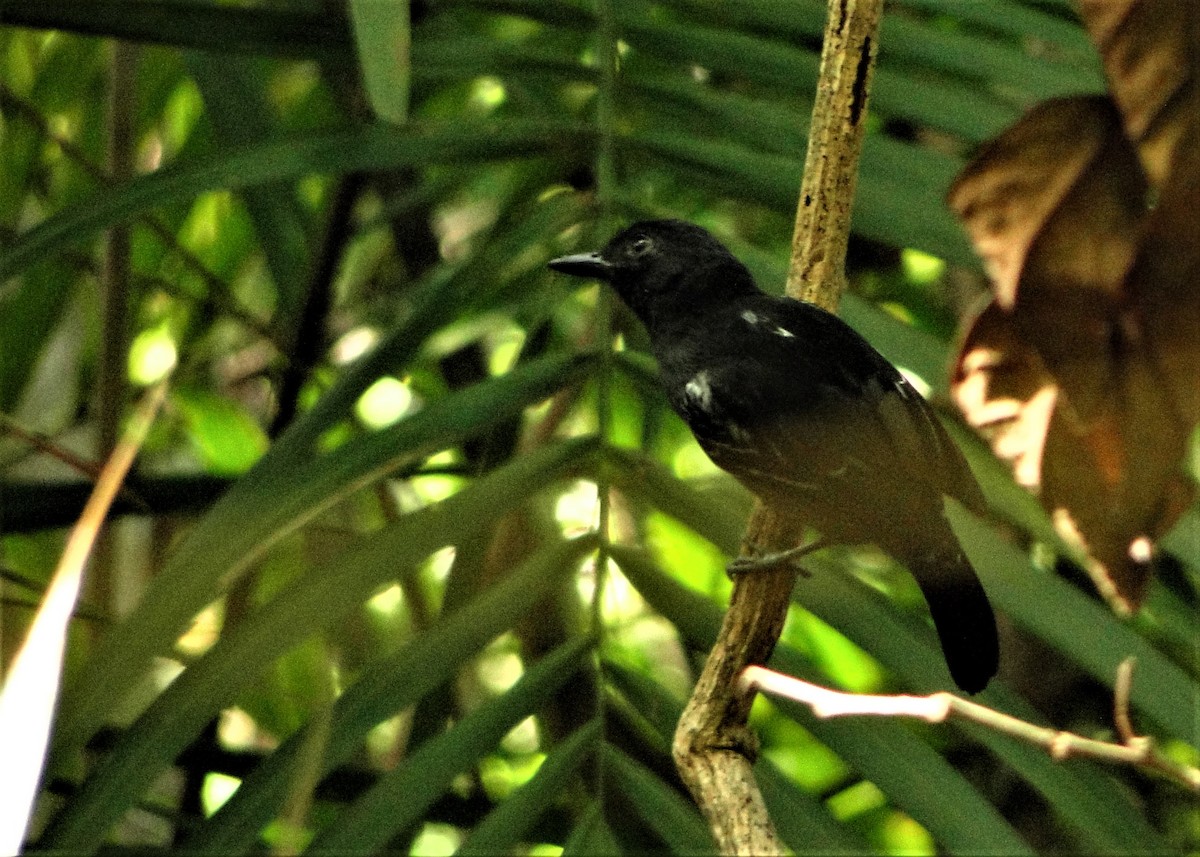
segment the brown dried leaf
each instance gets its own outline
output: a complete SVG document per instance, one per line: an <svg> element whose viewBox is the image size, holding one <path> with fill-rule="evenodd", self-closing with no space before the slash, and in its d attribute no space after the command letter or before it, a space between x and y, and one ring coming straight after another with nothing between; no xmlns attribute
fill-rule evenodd
<svg viewBox="0 0 1200 857"><path fill-rule="evenodd" d="M1145 351L1150 355L1156 379L1169 390L1177 417L1185 426L1200 423L1200 133L1182 147L1169 181L1152 216L1142 250L1128 280L1130 299L1142 324Z"/></svg>
<svg viewBox="0 0 1200 857"><path fill-rule="evenodd" d="M1143 597L1150 572L1147 563L1152 543L1168 529L1192 500L1191 485L1178 474L1177 463L1187 440L1161 386L1154 383L1147 360L1134 358L1110 394L1111 406L1090 422L1082 422L1034 349L1021 339L1011 317L992 301L970 325L952 383L952 396L971 424L989 440L998 457L1011 463L1017 482L1038 492L1061 538L1090 560L1083 564L1102 595L1121 613L1133 612Z"/></svg>
<svg viewBox="0 0 1200 857"><path fill-rule="evenodd" d="M970 423L989 441L997 456L1011 465L1017 482L1031 490L1041 486L1043 450L1048 429L1058 395L1058 388L1036 352L1021 342L1017 335L1010 316L992 301L972 322L964 339L951 384L952 397Z"/></svg>
<svg viewBox="0 0 1200 857"><path fill-rule="evenodd" d="M1044 103L983 149L954 184L949 198L993 276L996 302L975 321L959 355L954 393L967 418L987 434L998 454L1012 462L1019 482L1037 489L1060 534L1091 558L1087 567L1101 592L1121 611L1135 609L1145 592L1151 543L1171 526L1191 500L1193 487L1179 473L1190 429L1200 420L1200 85L1200 4L1158 0L1083 0L1081 12L1102 53L1114 98L1076 98ZM1155 192L1159 202L1152 211L1145 202Z"/></svg>
<svg viewBox="0 0 1200 857"><path fill-rule="evenodd" d="M1112 96L1122 116L1126 137L1137 146L1145 170L1155 188L1163 186L1172 167L1173 157L1198 121L1197 50L1200 45L1200 5L1184 0L1080 0L1080 14L1101 55Z"/></svg>
<svg viewBox="0 0 1200 857"><path fill-rule="evenodd" d="M1121 139L1119 118L1107 99L1098 97L1056 99L1035 107L1010 128L984 146L951 187L947 200L964 224L992 279L997 299L1006 310L1013 307L1035 243L1042 238L1047 223L1066 206L1076 216L1090 216L1084 205L1097 177L1129 188L1113 167L1124 166L1126 159L1109 152L1113 138ZM1080 251L1076 264L1087 265L1096 260L1091 270L1102 274L1116 267L1117 272L1101 279L1114 289L1121 281L1133 253L1122 268L1123 252L1110 262L1111 249L1098 237L1086 248L1092 255ZM1111 202L1095 215L1100 223L1105 215L1122 223L1126 212L1120 198L1114 211ZM1114 156L1120 163L1107 166ZM1134 179L1140 173L1134 165ZM1053 257L1044 264L1053 265Z"/></svg>
<svg viewBox="0 0 1200 857"><path fill-rule="evenodd" d="M1145 216L1146 184L1135 153L1122 135L1119 117L1107 98L1090 97L1053 100L1037 107L983 149L954 182L948 198L988 266L999 305L1011 311L1020 337L1036 349L1048 369L1083 414L1095 413L1114 379L1109 333L1121 311L1122 287L1135 258Z"/></svg>
<svg viewBox="0 0 1200 857"><path fill-rule="evenodd" d="M1149 225L1138 260L1126 283L1127 295L1136 308L1140 330L1162 383L1169 387L1180 418L1190 424L1200 420L1200 386L1196 368L1200 359L1200 134L1200 3L1172 0L1083 0L1079 11L1100 52L1113 99L1119 109L1127 138L1135 145L1144 168L1160 198Z"/></svg>
<svg viewBox="0 0 1200 857"><path fill-rule="evenodd" d="M1081 422L1066 401L1054 410L1045 441L1041 498L1061 536L1093 559L1085 567L1101 593L1121 613L1133 612L1141 602L1149 581L1151 546L1169 529L1191 502L1192 486L1180 476L1180 463L1188 436L1172 411L1165 390L1155 382L1148 359L1134 354L1126 363L1117 385L1110 391L1111 406L1093 420Z"/></svg>

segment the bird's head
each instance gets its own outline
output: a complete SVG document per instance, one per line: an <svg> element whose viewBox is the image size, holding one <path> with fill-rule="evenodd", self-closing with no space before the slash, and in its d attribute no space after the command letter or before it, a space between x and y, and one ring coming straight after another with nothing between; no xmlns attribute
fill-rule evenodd
<svg viewBox="0 0 1200 857"><path fill-rule="evenodd" d="M649 325L661 311L667 311L676 301L685 300L692 304L726 300L756 288L748 271L718 240L702 227L678 220L654 220L635 223L620 232L598 251L562 257L549 262L550 269L575 276L598 279L610 283L625 302Z"/></svg>

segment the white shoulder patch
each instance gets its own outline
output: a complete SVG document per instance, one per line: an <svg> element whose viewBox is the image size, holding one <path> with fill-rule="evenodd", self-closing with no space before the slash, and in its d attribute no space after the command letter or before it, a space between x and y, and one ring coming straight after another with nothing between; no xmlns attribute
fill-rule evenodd
<svg viewBox="0 0 1200 857"><path fill-rule="evenodd" d="M710 410L712 403L712 392L708 371L700 371L685 384L684 391L686 397L702 410Z"/></svg>
<svg viewBox="0 0 1200 857"><path fill-rule="evenodd" d="M761 315L751 310L744 310L740 313L740 317L750 325L757 325L761 324L767 326L771 333L786 338L794 338L794 334L790 331L775 323L769 318Z"/></svg>

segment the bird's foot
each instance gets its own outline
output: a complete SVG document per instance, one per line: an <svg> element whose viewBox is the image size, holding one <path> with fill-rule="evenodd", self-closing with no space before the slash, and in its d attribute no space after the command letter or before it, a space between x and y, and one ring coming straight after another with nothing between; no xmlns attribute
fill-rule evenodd
<svg viewBox="0 0 1200 857"><path fill-rule="evenodd" d="M732 578L745 573L763 571L788 566L802 576L807 577L812 576L810 572L798 564L797 560L808 554L825 547L826 543L819 538L811 542L788 549L754 556L740 556L729 562L726 567L727 575Z"/></svg>

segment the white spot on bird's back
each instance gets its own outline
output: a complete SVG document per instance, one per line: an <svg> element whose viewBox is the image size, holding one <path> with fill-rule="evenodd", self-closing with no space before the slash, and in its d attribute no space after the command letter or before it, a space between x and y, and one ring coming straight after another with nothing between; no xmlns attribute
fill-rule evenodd
<svg viewBox="0 0 1200 857"><path fill-rule="evenodd" d="M687 382L684 389L685 396L703 410L710 410L712 402L712 392L708 371L700 371Z"/></svg>
<svg viewBox="0 0 1200 857"><path fill-rule="evenodd" d="M751 310L744 310L740 313L740 317L749 324L757 326L758 324L768 325L771 333L786 338L794 338L794 334L790 331L775 323L769 318L762 316Z"/></svg>

